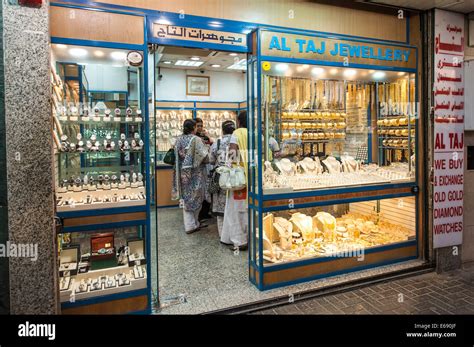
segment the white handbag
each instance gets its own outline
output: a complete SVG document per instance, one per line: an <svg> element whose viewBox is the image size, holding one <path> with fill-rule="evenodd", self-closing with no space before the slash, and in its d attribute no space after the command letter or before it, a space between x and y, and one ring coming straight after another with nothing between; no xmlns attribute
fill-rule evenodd
<svg viewBox="0 0 474 347"><path fill-rule="evenodd" d="M231 167L225 166L221 166L216 169L220 176L219 179L219 185L221 189L225 190L234 191L241 190L245 188L247 183L246 180L246 176L244 170L241 166ZM229 161L229 154L227 148L225 162L228 163Z"/></svg>
<svg viewBox="0 0 474 347"><path fill-rule="evenodd" d="M225 166L221 166L215 170L220 174L219 181L219 185L221 189L233 191L238 190L243 190L246 186L246 179L245 174L243 168L239 166L230 168Z"/></svg>

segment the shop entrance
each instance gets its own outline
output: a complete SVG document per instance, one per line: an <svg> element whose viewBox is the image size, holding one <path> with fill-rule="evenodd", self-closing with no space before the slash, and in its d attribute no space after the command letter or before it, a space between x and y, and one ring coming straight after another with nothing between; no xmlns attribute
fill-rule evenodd
<svg viewBox="0 0 474 347"><path fill-rule="evenodd" d="M231 121L235 125L238 113L246 109L247 89L246 69L247 58L245 53L205 49L150 45L149 71L155 76L150 77L150 90L153 96L150 105L151 158L155 196L152 220L154 227L152 246L157 259L153 292L158 293L161 313L198 313L212 311L219 308L233 306L232 302L222 302L238 296L242 289L252 287L248 277L248 253L244 251L235 251L220 242L217 218L222 216L225 203L225 196L205 194L199 218L204 227L190 235L185 232L182 201L173 199L172 192L174 173L173 167L163 162L166 154L183 134L183 124L188 118L203 123L199 135L211 151L227 134L222 125ZM214 167L216 158L211 155L211 163L204 165L205 175ZM208 191L201 183L196 186L186 186L181 189L200 189Z"/></svg>

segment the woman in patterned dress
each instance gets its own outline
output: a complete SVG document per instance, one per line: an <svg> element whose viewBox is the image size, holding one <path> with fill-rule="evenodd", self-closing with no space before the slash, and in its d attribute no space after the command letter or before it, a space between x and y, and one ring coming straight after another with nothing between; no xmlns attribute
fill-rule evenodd
<svg viewBox="0 0 474 347"><path fill-rule="evenodd" d="M175 153L176 161L174 166L173 185L173 196L181 200L183 211L183 215L185 231L188 235L206 226L201 226L198 220L199 212L201 208L204 197L205 178L202 174L202 167L208 160L208 148L199 137L195 136L196 128L196 123L193 119L184 120L183 129L183 135L177 138L175 145Z"/></svg>

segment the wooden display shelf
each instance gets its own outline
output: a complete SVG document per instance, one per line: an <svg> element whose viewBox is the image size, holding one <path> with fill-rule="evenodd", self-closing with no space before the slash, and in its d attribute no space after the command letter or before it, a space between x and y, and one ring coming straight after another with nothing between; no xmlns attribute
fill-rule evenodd
<svg viewBox="0 0 474 347"><path fill-rule="evenodd" d="M66 315L99 314L124 314L143 311L147 310L148 306L148 295L140 295L142 296L132 297L126 298L97 303L87 305L70 307L61 309L61 313Z"/></svg>

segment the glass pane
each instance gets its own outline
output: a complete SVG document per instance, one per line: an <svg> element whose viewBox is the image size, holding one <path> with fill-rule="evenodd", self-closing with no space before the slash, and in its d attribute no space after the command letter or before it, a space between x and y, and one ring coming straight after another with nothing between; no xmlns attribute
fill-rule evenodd
<svg viewBox="0 0 474 347"><path fill-rule="evenodd" d="M361 257L367 249L392 244L414 240L416 233L416 197L404 197L388 199L349 203L267 213L263 216L263 228L264 232L263 245L265 265L287 262L319 257Z"/></svg>
<svg viewBox="0 0 474 347"><path fill-rule="evenodd" d="M264 131L261 152L264 157L261 164L265 165L264 194L286 193L296 191L345 186L381 184L415 181L415 134L416 130L415 87L414 75L403 72L394 72L347 68L339 68L283 63L269 63L269 69L263 71L261 87L262 97L262 124L257 125Z"/></svg>
<svg viewBox="0 0 474 347"><path fill-rule="evenodd" d="M145 205L146 200L145 181L145 161L144 124L141 110L144 109L143 82L143 67L130 67L126 62L127 51L98 48L71 46L66 51L62 46L52 44L52 57L54 64L53 79L53 111L56 166L57 203L59 212L74 210L89 210L105 208Z"/></svg>

